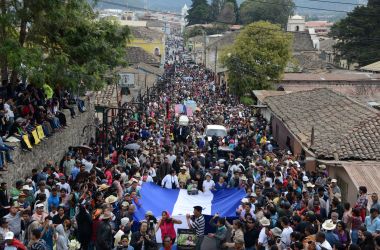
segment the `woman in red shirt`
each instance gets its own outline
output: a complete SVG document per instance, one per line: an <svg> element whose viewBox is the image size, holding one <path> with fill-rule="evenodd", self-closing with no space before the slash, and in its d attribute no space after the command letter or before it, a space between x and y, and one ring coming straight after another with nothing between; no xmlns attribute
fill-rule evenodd
<svg viewBox="0 0 380 250"><path fill-rule="evenodd" d="M176 238L176 234L174 226L174 224L182 224L182 221L170 217L170 215L168 211L163 211L162 213L162 217L159 221L156 227L156 232L157 232L159 228L161 231L161 237L163 242L166 236L170 236L171 240L172 238L172 243L174 243Z"/></svg>

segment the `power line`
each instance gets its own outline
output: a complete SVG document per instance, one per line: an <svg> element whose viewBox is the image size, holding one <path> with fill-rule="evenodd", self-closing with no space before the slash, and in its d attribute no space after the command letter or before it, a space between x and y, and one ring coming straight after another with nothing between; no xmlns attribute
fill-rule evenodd
<svg viewBox="0 0 380 250"><path fill-rule="evenodd" d="M364 6L366 5L362 4L348 3L340 2L325 0L308 0L306 1L319 2L327 3L338 4L346 5L357 6Z"/></svg>

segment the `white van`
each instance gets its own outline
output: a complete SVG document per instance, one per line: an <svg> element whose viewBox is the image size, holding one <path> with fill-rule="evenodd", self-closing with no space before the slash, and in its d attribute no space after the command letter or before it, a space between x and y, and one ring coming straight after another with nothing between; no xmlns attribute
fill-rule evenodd
<svg viewBox="0 0 380 250"><path fill-rule="evenodd" d="M219 137L223 137L227 136L227 130L224 126L218 125L207 125L206 128L205 132L205 136L207 136L209 141L211 141L212 137L215 136Z"/></svg>

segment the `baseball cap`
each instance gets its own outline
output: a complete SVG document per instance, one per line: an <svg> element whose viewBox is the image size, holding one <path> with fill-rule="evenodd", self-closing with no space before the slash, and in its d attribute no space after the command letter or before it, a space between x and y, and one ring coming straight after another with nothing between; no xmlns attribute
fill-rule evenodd
<svg viewBox="0 0 380 250"><path fill-rule="evenodd" d="M14 237L14 233L10 231L5 234L5 238L3 239L8 240L12 240Z"/></svg>

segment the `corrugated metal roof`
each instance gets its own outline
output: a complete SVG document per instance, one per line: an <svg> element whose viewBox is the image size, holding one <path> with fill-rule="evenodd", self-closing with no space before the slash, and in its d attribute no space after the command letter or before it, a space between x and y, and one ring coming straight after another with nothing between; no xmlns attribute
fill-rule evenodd
<svg viewBox="0 0 380 250"><path fill-rule="evenodd" d="M340 163L350 177L357 188L360 186L366 186L369 194L374 192L380 193L380 162L376 161L346 161L348 162L341 161Z"/></svg>

